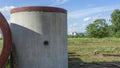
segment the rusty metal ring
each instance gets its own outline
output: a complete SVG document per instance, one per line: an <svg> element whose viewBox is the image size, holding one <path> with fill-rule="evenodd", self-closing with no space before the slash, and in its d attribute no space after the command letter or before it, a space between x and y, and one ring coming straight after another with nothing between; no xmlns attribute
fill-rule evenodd
<svg viewBox="0 0 120 68"><path fill-rule="evenodd" d="M9 25L3 15L0 13L0 27L2 31L3 35L3 47L0 57L0 68L3 68L5 65L8 59L9 55L11 51L12 40L11 36L11 32L9 26Z"/></svg>
<svg viewBox="0 0 120 68"><path fill-rule="evenodd" d="M32 11L36 11L45 12L56 12L63 13L67 14L67 10L61 8L55 7L41 6L29 6L25 7L22 7L14 8L11 10L11 14L18 12Z"/></svg>

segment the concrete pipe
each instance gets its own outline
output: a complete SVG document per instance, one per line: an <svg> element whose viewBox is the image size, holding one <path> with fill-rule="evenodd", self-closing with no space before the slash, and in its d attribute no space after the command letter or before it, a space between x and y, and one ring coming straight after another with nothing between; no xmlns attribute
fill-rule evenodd
<svg viewBox="0 0 120 68"><path fill-rule="evenodd" d="M11 10L11 27L13 41L14 47L15 56L14 54L15 62L15 67L18 68L68 68L68 63L67 46L67 12L65 9L54 7L36 6L32 6L28 7L25 7L15 8Z"/></svg>

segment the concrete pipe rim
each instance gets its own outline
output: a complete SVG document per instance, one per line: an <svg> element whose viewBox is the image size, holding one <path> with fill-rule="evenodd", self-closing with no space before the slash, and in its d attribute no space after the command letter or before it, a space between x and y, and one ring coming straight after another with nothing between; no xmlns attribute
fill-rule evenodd
<svg viewBox="0 0 120 68"><path fill-rule="evenodd" d="M7 61L11 51L12 42L11 33L9 25L3 15L0 13L0 27L3 34L3 47L0 57L0 68L3 68L5 65Z"/></svg>
<svg viewBox="0 0 120 68"><path fill-rule="evenodd" d="M11 9L11 14L19 12L26 12L33 11L46 12L56 12L63 13L67 14L67 10L66 10L62 8L55 7L47 6L28 6L24 7L20 7Z"/></svg>

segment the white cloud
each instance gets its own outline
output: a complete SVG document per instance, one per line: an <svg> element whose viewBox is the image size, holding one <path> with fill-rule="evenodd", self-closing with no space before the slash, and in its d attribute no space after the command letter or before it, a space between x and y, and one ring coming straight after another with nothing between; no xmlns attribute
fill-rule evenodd
<svg viewBox="0 0 120 68"><path fill-rule="evenodd" d="M9 11L14 8L16 7L13 6L7 6L0 8L0 11L3 12Z"/></svg>
<svg viewBox="0 0 120 68"><path fill-rule="evenodd" d="M92 19L92 17L87 17L83 19L84 22L88 21Z"/></svg>
<svg viewBox="0 0 120 68"><path fill-rule="evenodd" d="M110 15L104 16L106 15L100 14L98 14L94 16L89 16L84 18L83 21L86 22L91 21L92 22L96 20L97 19L105 19L107 21L111 20L110 19Z"/></svg>
<svg viewBox="0 0 120 68"><path fill-rule="evenodd" d="M64 3L68 1L69 0L53 0L58 3L59 2L60 3Z"/></svg>
<svg viewBox="0 0 120 68"><path fill-rule="evenodd" d="M10 17L10 10L16 7L14 6L5 6L0 8L0 12L4 15L8 22L9 23L10 23L10 19L9 21Z"/></svg>
<svg viewBox="0 0 120 68"><path fill-rule="evenodd" d="M52 0L53 3L52 6L55 5L53 6L60 5L61 5L69 1L67 0Z"/></svg>
<svg viewBox="0 0 120 68"><path fill-rule="evenodd" d="M112 10L120 8L120 5L116 5L112 6L107 6L101 7L91 8L80 10L73 11L68 13L68 18L73 18L71 19L77 18L75 19L82 17L87 16L92 14L104 12L109 11L114 11Z"/></svg>
<svg viewBox="0 0 120 68"><path fill-rule="evenodd" d="M62 0L61 3L65 3L69 0Z"/></svg>
<svg viewBox="0 0 120 68"><path fill-rule="evenodd" d="M10 10L16 7L12 6L5 6L1 8L0 7L0 11L5 17L10 16Z"/></svg>
<svg viewBox="0 0 120 68"><path fill-rule="evenodd" d="M73 32L85 32L85 28L86 26L85 25L87 24L77 23L70 23L72 24L68 25L68 34L71 34Z"/></svg>

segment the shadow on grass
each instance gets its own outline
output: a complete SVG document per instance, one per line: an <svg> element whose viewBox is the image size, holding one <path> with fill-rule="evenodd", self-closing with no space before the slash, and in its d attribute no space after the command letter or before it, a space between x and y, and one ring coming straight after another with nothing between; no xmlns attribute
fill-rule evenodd
<svg viewBox="0 0 120 68"><path fill-rule="evenodd" d="M101 62L97 61L99 62L95 62L87 63L85 62L80 59L80 55L76 54L76 52L69 52L68 55L69 58L68 59L69 64L68 62L69 68L120 68L120 62ZM118 55L118 57L119 57L119 56ZM89 58L89 57L88 56L88 58Z"/></svg>
<svg viewBox="0 0 120 68"><path fill-rule="evenodd" d="M68 66L69 64L69 68L120 68L120 62L98 62L86 63L84 62L80 59L76 57L72 58L68 58L69 61Z"/></svg>
<svg viewBox="0 0 120 68"><path fill-rule="evenodd" d="M68 61L69 68L80 68L81 67L80 64L83 64L82 60L81 60L78 58L68 58L69 63ZM83 68L84 68L84 67L83 66Z"/></svg>

